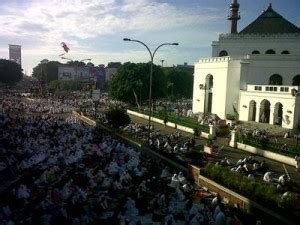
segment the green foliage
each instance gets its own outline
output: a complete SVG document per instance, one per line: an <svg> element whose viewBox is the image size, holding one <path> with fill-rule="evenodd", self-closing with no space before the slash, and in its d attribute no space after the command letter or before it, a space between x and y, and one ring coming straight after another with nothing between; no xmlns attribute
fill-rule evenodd
<svg viewBox="0 0 300 225"><path fill-rule="evenodd" d="M236 118L237 117L233 114L226 114L226 119L229 120L235 120Z"/></svg>
<svg viewBox="0 0 300 225"><path fill-rule="evenodd" d="M149 96L149 83L150 63L142 63L136 64L128 62L119 67L117 73L111 80L109 84L109 92L111 96L119 100L131 103L135 102L133 91L134 90L139 99L143 102L147 101ZM164 98L174 99L183 98L192 98L193 89L193 77L191 71L180 68L172 67L174 68L163 68L153 65L153 76L152 93L153 99Z"/></svg>
<svg viewBox="0 0 300 225"><path fill-rule="evenodd" d="M84 83L82 81L74 80L53 80L55 81L51 81L49 85L49 89L51 89L55 91L73 91L82 90L84 86Z"/></svg>
<svg viewBox="0 0 300 225"><path fill-rule="evenodd" d="M201 131L198 125L193 128L194 134L195 136L199 136L201 132Z"/></svg>
<svg viewBox="0 0 300 225"><path fill-rule="evenodd" d="M250 179L243 175L239 173L230 171L231 169L209 163L205 166L205 171L204 175L220 184L225 186L230 189L258 202L268 206L271 205L279 207L283 207L283 204L287 205L291 205L294 198L292 198L289 200L284 199L285 203L281 198L281 194L275 186L270 184L265 183ZM292 192L291 194L293 197L294 195Z"/></svg>
<svg viewBox="0 0 300 225"><path fill-rule="evenodd" d="M16 83L21 80L22 80L23 76L21 68L17 63L9 60L1 59L0 60L0 82L2 82L8 84L12 84Z"/></svg>
<svg viewBox="0 0 300 225"><path fill-rule="evenodd" d="M289 144L286 144L287 148L286 150L283 150L283 144L281 143L273 143L267 138L250 137L246 137L243 135L239 133L238 134L237 139L238 137L238 142L253 146L258 148L270 151L281 154L293 157L297 154L300 154L300 146L293 145Z"/></svg>
<svg viewBox="0 0 300 225"><path fill-rule="evenodd" d="M82 67L86 65L85 62L76 60L74 61L68 61L67 64L73 66Z"/></svg>
<svg viewBox="0 0 300 225"><path fill-rule="evenodd" d="M46 63L41 63L34 67L33 70L32 76L39 80L40 81L42 81L46 83L50 83L51 81L59 79L58 78L58 66L60 63L56 61L50 61Z"/></svg>
<svg viewBox="0 0 300 225"><path fill-rule="evenodd" d="M135 98L133 93L133 89L138 97L143 102L147 100L149 96L149 83L150 67L150 63L139 63L137 64L128 62L119 67L117 72L115 76L113 76L109 83L109 92L110 96L116 99L133 104L135 103ZM153 65L153 72L152 95L153 99L161 98L164 97L164 93L165 81L163 74L163 72L160 67Z"/></svg>
<svg viewBox="0 0 300 225"><path fill-rule="evenodd" d="M218 130L217 135L221 137L227 137L229 135L230 131L228 127L220 127Z"/></svg>
<svg viewBox="0 0 300 225"><path fill-rule="evenodd" d="M170 99L188 98L192 98L193 88L193 71L187 70L183 68L171 67L173 68L164 68L164 74L166 78L166 91L167 89L166 97Z"/></svg>
<svg viewBox="0 0 300 225"><path fill-rule="evenodd" d="M108 121L110 125L112 125L113 128L119 128L119 127L128 125L131 121L130 118L124 109L118 108L110 108L106 113L106 118Z"/></svg>

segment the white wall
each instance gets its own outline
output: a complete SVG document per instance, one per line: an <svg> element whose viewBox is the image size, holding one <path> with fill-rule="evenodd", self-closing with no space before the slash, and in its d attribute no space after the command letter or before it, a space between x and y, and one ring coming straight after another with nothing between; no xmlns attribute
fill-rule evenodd
<svg viewBox="0 0 300 225"><path fill-rule="evenodd" d="M235 106L236 110L238 110L239 106L239 101L240 85L241 61L239 60L231 60L230 59L228 68L227 85L226 102L225 117L227 113L228 114L234 114L233 105Z"/></svg>
<svg viewBox="0 0 300 225"><path fill-rule="evenodd" d="M288 34L266 35L268 34L260 35L251 35L229 34L221 34L218 42L213 42L213 57L218 57L220 51L225 50L227 51L229 56L243 56L248 54L252 54L253 51L256 50L260 51L261 54L265 54L268 49L273 49L277 54L281 54L282 51L287 50L289 51L291 55L300 55L300 34Z"/></svg>
<svg viewBox="0 0 300 225"><path fill-rule="evenodd" d="M282 127L284 128L293 129L294 124L294 120L295 108L296 97L294 97L289 93L280 93L274 92L276 93L256 91L258 92L250 91L241 91L240 95L239 118L242 121L248 121L249 109L249 104L252 99L256 102L256 114L260 113L259 112L260 103L265 99L267 99L270 103L270 107L271 111L270 116L270 123L271 121L271 117L273 117L272 111L272 107L274 107L276 103L280 102L283 106L283 116ZM291 110L291 113L287 112ZM242 107L245 106L247 107Z"/></svg>
<svg viewBox="0 0 300 225"><path fill-rule="evenodd" d="M63 66L58 66L58 79L75 79L86 80L90 80L91 76L89 67L78 67L74 66L62 65ZM70 74L70 76L64 76L64 74Z"/></svg>
<svg viewBox="0 0 300 225"><path fill-rule="evenodd" d="M283 79L283 85L291 86L294 76L300 75L300 56L286 56L266 55L264 56L252 55L247 58L242 60L243 63L248 63L248 67L247 76L246 80L247 84L257 84L268 85L270 76L274 74L280 74Z"/></svg>
<svg viewBox="0 0 300 225"><path fill-rule="evenodd" d="M225 118L227 87L228 65L230 58L228 57L216 57L218 58L201 59L195 64L194 79L193 105L193 113L204 112L204 96L205 90L200 90L199 85L201 84L205 85L207 75L210 74L213 76L213 86L212 93L213 91L212 104L212 113L217 114L220 118Z"/></svg>

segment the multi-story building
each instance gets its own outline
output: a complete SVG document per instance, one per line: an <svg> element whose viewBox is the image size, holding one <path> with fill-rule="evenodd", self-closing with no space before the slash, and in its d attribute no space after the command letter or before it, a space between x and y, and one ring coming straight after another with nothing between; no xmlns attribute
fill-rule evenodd
<svg viewBox="0 0 300 225"><path fill-rule="evenodd" d="M21 45L13 45L9 44L9 59L15 62L21 66L22 66L21 63Z"/></svg>
<svg viewBox="0 0 300 225"><path fill-rule="evenodd" d="M58 79L61 80L76 80L89 81L93 78L92 77L90 73L90 67L84 66L77 66L62 64L61 63L58 67Z"/></svg>
<svg viewBox="0 0 300 225"><path fill-rule="evenodd" d="M232 0L230 8L231 12L228 18L231 22L230 33L220 35L219 40L212 43L212 57L200 59L195 65L194 75L193 108L193 113L208 113L215 114L224 120L227 114L239 114L239 120L246 121L253 121L280 125L285 128L294 128L300 125L300 96L298 92L300 84L300 29L273 10L271 5L254 21L239 32L237 32L237 21L241 18L238 12L239 6L237 0Z"/></svg>

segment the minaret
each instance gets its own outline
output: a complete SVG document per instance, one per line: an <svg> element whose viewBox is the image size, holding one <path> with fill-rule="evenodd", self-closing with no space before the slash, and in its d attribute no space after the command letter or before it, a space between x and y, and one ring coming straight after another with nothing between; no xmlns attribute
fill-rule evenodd
<svg viewBox="0 0 300 225"><path fill-rule="evenodd" d="M228 20L231 20L230 27L230 33L232 34L236 34L237 32L237 22L240 18L239 11L239 5L237 1L238 0L232 0L230 6L230 15L228 16Z"/></svg>

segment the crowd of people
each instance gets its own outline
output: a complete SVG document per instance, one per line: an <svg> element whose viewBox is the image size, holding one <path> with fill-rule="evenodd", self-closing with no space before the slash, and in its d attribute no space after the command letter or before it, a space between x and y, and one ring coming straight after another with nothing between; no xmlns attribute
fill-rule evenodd
<svg viewBox="0 0 300 225"><path fill-rule="evenodd" d="M101 130L94 130L90 127L84 125L73 116L53 113L51 110L35 111L38 103L44 107L52 105L51 101L25 101L25 110L21 112L16 99L7 98L1 100L0 127L0 174L1 178L0 195L0 225L29 224L145 224L182 224L199 225L214 224L218 225L239 223L242 215L238 209L228 210L216 196L213 200L212 194L198 187L193 186L181 172L168 167L159 160L155 160L120 140ZM200 198L195 198L195 193L202 193Z"/></svg>
<svg viewBox="0 0 300 225"><path fill-rule="evenodd" d="M124 131L137 138L144 141L146 144L149 140L149 147L153 150L157 151L161 154L166 155L171 158L182 163L185 161L184 157L185 153L190 152L195 146L195 139L183 136L178 130L174 132L169 134L164 134L159 129L155 129L153 125L150 126L149 139L148 138L148 126L136 123L131 123L122 129Z"/></svg>

